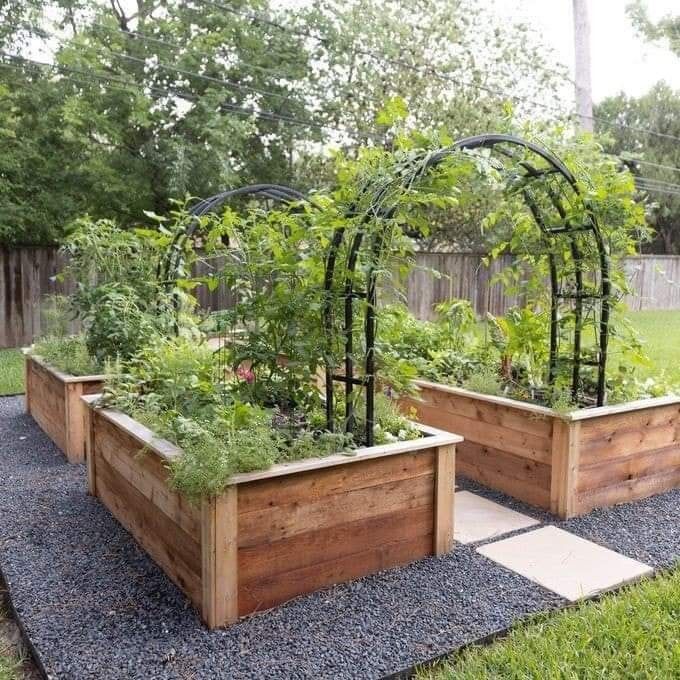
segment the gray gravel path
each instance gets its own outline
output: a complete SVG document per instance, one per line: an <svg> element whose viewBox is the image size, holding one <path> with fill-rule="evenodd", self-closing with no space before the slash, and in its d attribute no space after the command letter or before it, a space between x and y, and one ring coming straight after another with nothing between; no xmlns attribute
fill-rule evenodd
<svg viewBox="0 0 680 680"><path fill-rule="evenodd" d="M16 608L44 667L52 677L72 679L255 678L362 678L379 678L432 658L501 629L529 613L565 604L559 597L487 560L471 547L458 545L451 555L420 562L297 599L274 610L249 618L226 630L210 632L203 628L187 601L104 508L86 493L85 468L67 465L55 447L23 411L23 398L0 399L0 563Z"/></svg>

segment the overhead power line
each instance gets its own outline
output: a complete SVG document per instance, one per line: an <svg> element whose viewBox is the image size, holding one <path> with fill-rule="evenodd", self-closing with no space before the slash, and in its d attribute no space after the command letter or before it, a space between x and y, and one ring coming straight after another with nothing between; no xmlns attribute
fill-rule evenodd
<svg viewBox="0 0 680 680"><path fill-rule="evenodd" d="M222 102L220 107L236 114L255 117L265 120L282 122L303 127L334 131L346 135L351 133L351 131L312 121L299 119L295 117L264 110L239 106ZM25 64L50 69L58 72L62 71L80 76L95 78L99 83L110 81L116 83L120 86L139 87L138 83L114 76L95 72L90 69L83 70L61 65L56 65L19 56L0 51L0 56ZM160 88L150 85L143 85L150 90L163 93L169 96L175 96L195 103L199 99L194 95L175 88L171 89Z"/></svg>
<svg viewBox="0 0 680 680"><path fill-rule="evenodd" d="M654 184L663 187L676 189L680 189L680 184L666 181L644 176L638 175L634 177L636 181L641 181L650 184Z"/></svg>
<svg viewBox="0 0 680 680"><path fill-rule="evenodd" d="M503 96L510 100L522 102L547 110L558 111L564 116L564 109L514 94L505 90L463 80L440 72L433 68L421 69L404 60L385 57L384 55L360 48L355 50L356 53L375 58L384 63L388 63L409 69L422 76L427 75L456 84L488 92L495 95ZM328 42L324 37L305 30L295 29L258 14L234 8L214 0L202 0L207 4L235 15L241 16L299 37L312 39L324 45ZM639 133L680 142L680 137L644 128L629 125L609 120L593 115L588 117L594 121L613 127L635 131ZM577 115L575 111L570 111L566 114L572 117Z"/></svg>
<svg viewBox="0 0 680 680"><path fill-rule="evenodd" d="M628 164L628 163L638 165L646 165L652 167L674 171L680 173L680 167L662 164L652 162L641 159L633 158L622 158L623 161Z"/></svg>
<svg viewBox="0 0 680 680"><path fill-rule="evenodd" d="M187 47L171 41L153 36L147 33L131 30L123 32L100 23L95 22L90 25L99 30L106 30L110 36L114 31L117 36L121 34L127 37L133 37L145 42L149 42L182 51L189 56L200 56L215 60L215 54ZM285 72L244 61L239 57L236 65L240 68L250 69L273 75L282 79L290 79L291 75Z"/></svg>
<svg viewBox="0 0 680 680"><path fill-rule="evenodd" d="M369 50L355 49L357 53L374 58L382 62L400 66L421 75L431 76L441 80L483 91L518 102L522 102L540 108L572 117L578 115L573 111L566 111L561 107L554 106L509 92L501 89L463 80L448 74L442 73L433 68L421 69L402 59L388 58L381 54ZM222 10L300 37L312 39L325 45L327 38L308 31L292 28L273 20L255 13L234 8L212 0L202 0L207 4ZM159 62L159 67L195 77L222 83L226 86L238 89L249 89L267 96L284 97L285 95L204 75ZM680 143L680 137L648 129L607 120L598 116L590 116L592 120L607 126L634 131L644 134L675 141ZM186 47L170 41L164 40L136 31L128 31L125 35L133 35L142 40L153 42L184 51L188 54L199 54L214 59L215 55L200 51L190 50ZM279 77L290 78L279 71L253 65L246 62L238 62L246 66L252 67L261 71L275 74ZM61 40L58 36L32 27L33 31ZM111 53L130 60L139 60L139 58L119 53ZM95 23L96 27L111 30L104 25Z"/></svg>

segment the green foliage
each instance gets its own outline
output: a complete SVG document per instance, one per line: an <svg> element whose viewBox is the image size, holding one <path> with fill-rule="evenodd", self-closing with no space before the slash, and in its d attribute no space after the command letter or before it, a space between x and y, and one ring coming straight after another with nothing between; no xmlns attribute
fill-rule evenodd
<svg viewBox="0 0 680 680"><path fill-rule="evenodd" d="M171 466L171 484L191 500L220 493L234 473L265 469L276 463L349 451L355 446L352 436L324 431L325 421L318 394L315 401L316 406L308 412L297 410L284 412L270 404L242 401L243 393L237 376L227 383L218 381L216 355L205 343L196 338L159 338L126 362L117 361L108 365L104 403L118 408L138 419L159 435L176 443L184 452ZM420 433L398 413L391 401L379 396L376 409L376 443L416 438Z"/></svg>
<svg viewBox="0 0 680 680"><path fill-rule="evenodd" d="M196 323L191 314L195 302L182 287L183 278L168 282L159 279L159 269L167 254L175 232L182 230L190 216L180 207L171 213L170 218L158 218L159 225L156 230L144 229L124 230L111 221L82 218L74 223L73 230L62 249L63 253L68 256L68 264L62 276L74 282L76 291L69 297L69 304L74 316L82 321L88 350L93 358L100 363L118 357L124 359L130 358L141 348L150 343L155 335L167 335L179 328L188 333L195 329ZM187 267L195 257L191 242L183 246ZM173 304L173 295L180 303L180 309L176 310ZM182 268L177 274L184 278L185 272Z"/></svg>
<svg viewBox="0 0 680 680"><path fill-rule="evenodd" d="M419 430L399 412L396 404L393 400L378 392L375 396L375 445L386 444L398 441L413 440L422 436Z"/></svg>
<svg viewBox="0 0 680 680"><path fill-rule="evenodd" d="M499 374L493 367L485 366L478 371L472 374L463 382L462 386L467 389L478 393L498 396L502 394L503 390Z"/></svg>
<svg viewBox="0 0 680 680"><path fill-rule="evenodd" d="M482 362L484 349L480 342L473 310L467 301L453 300L437 306L438 315L434 321L422 321L413 317L404 305L391 305L381 309L379 319L378 358L382 380L400 393L408 393L410 381L417 377L461 384L471 375L479 369Z"/></svg>
<svg viewBox="0 0 680 680"><path fill-rule="evenodd" d="M69 332L69 322L72 316L69 299L65 296L59 295L51 295L44 298L41 305L41 329L44 336L61 337L65 337Z"/></svg>
<svg viewBox="0 0 680 680"><path fill-rule="evenodd" d="M24 358L21 350L9 349L0 349L0 396L15 394L24 392Z"/></svg>
<svg viewBox="0 0 680 680"><path fill-rule="evenodd" d="M637 30L648 40L652 42L665 41L669 49L680 57L680 14L667 14L658 21L654 23L649 17L647 3L643 0L634 0L627 5L627 12Z"/></svg>
<svg viewBox="0 0 680 680"><path fill-rule="evenodd" d="M125 284L109 283L97 287L88 293L87 300L88 309L80 315L86 329L87 349L91 356L101 362L108 358L115 356L126 358L132 357L139 348L150 342L156 331L153 315L148 312L134 288Z"/></svg>
<svg viewBox="0 0 680 680"><path fill-rule="evenodd" d="M487 314L487 321L489 325L491 342L501 356L502 367L507 377L511 379L513 366L523 371L529 386L540 385L543 381L549 353L549 314L545 312L537 312L528 307L520 308L511 308L502 318Z"/></svg>
<svg viewBox="0 0 680 680"><path fill-rule="evenodd" d="M45 336L34 345L32 352L43 359L46 363L60 371L68 374L78 376L93 375L101 372L101 365L93 358L88 349L85 339L81 334L74 336Z"/></svg>
<svg viewBox="0 0 680 680"><path fill-rule="evenodd" d="M529 99L552 98L566 78L539 35L525 24L508 23L488 11L482 0L392 0L385 2L322 0L296 9L261 0L248 3L246 15L210 5L168 0L160 8L153 2L120 3L101 0L25 0L0 7L0 43L9 52L35 58L34 45L53 34L55 69L13 63L0 69L0 138L4 152L0 158L0 243L59 243L72 219L88 211L94 219L109 218L126 227L135 225L145 209L165 215L174 196L209 196L230 186L269 181L303 187L316 186L334 172L326 151L335 142L351 148L375 135L375 118L389 100L383 124L405 117L409 126L436 130L445 128L457 136L507 128L512 115L511 95ZM461 245L477 244L479 207L473 200L451 218L438 221L437 229L453 224L444 237ZM527 103L522 115L545 112ZM245 16L250 13L263 16L262 22ZM275 114L257 116L257 110Z"/></svg>
<svg viewBox="0 0 680 680"><path fill-rule="evenodd" d="M164 215L171 207L171 198L186 195L205 196L248 181L285 181L295 145L320 140L321 130L313 126L293 126L247 114L252 108L273 111L282 117L304 120L311 118L304 84L308 75L310 56L302 38L218 8L168 0L160 13L155 2L110 3L99 0L31 0L9 3L11 9L0 9L0 41L7 32L13 40L9 51L36 58L32 45L46 41L45 32L57 34L55 69L35 67L1 69L0 85L8 91L0 100L0 136L3 152L0 162L0 242L13 244L59 242L65 234L65 224L86 211L96 218L110 218L127 227L136 224L145 209ZM265 0L249 4L252 11L276 14Z"/></svg>
<svg viewBox="0 0 680 680"><path fill-rule="evenodd" d="M633 173L654 183L664 182L674 184L678 183L678 173L671 168L680 167L680 148L666 138L642 133L639 128L657 130L663 135L680 136L680 93L662 82L658 82L645 94L639 97L630 97L623 94L608 98L598 104L595 115L604 120L615 120L621 123L621 127L600 124L598 131L607 151L622 157ZM664 191L639 191L638 198L645 205L648 221L655 230L654 241L645 247L652 252L675 254L680 253L680 197Z"/></svg>

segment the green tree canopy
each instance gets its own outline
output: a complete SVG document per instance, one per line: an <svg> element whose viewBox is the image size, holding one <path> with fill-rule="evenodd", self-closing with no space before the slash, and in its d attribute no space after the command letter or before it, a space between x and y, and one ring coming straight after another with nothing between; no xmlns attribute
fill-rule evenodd
<svg viewBox="0 0 680 680"><path fill-rule="evenodd" d="M145 210L166 213L173 198L206 195L247 182L278 182L306 189L330 179L328 150L333 146L352 148L361 140L383 145L389 126L375 122L387 99L408 104L409 123L420 128L445 128L457 135L509 128L513 118L540 113L544 118L559 115L559 105L545 107L541 102L554 102L563 75L539 40L526 26L505 26L489 16L481 0L399 0L384 2L323 0L300 10L275 11L266 0L244 2L117 0L31 0L0 7L0 137L4 146L0 166L0 241L8 244L58 242L70 220L86 212L94 218L115 218L124 225L137 223Z"/></svg>
<svg viewBox="0 0 680 680"><path fill-rule="evenodd" d="M647 4L644 0L636 0L627 6L628 13L636 29L646 38L651 41L665 41L668 47L680 57L680 13L676 15L668 14L656 22L650 20Z"/></svg>
<svg viewBox="0 0 680 680"><path fill-rule="evenodd" d="M638 186L647 203L649 221L656 231L656 237L649 246L650 251L671 254L680 254L680 191L676 188L680 183L680 143L671 137L680 138L680 93L662 82L657 84L646 94L638 98L627 96L623 94L605 99L597 106L595 115L601 120L617 122L616 126L598 122L597 127L607 151L620 157L633 171L637 178ZM644 130L652 130L658 134L651 134Z"/></svg>

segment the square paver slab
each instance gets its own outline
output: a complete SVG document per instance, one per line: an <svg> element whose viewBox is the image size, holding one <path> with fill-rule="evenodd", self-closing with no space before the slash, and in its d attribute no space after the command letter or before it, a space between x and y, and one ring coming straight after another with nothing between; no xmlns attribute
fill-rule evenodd
<svg viewBox="0 0 680 680"><path fill-rule="evenodd" d="M652 573L651 567L553 526L547 526L513 537L485 545L477 549L479 553L537 583L571 601L576 601Z"/></svg>
<svg viewBox="0 0 680 680"><path fill-rule="evenodd" d="M537 520L520 513L468 491L460 491L454 494L455 507L454 536L457 541L466 544L494 538L507 533L539 524Z"/></svg>

